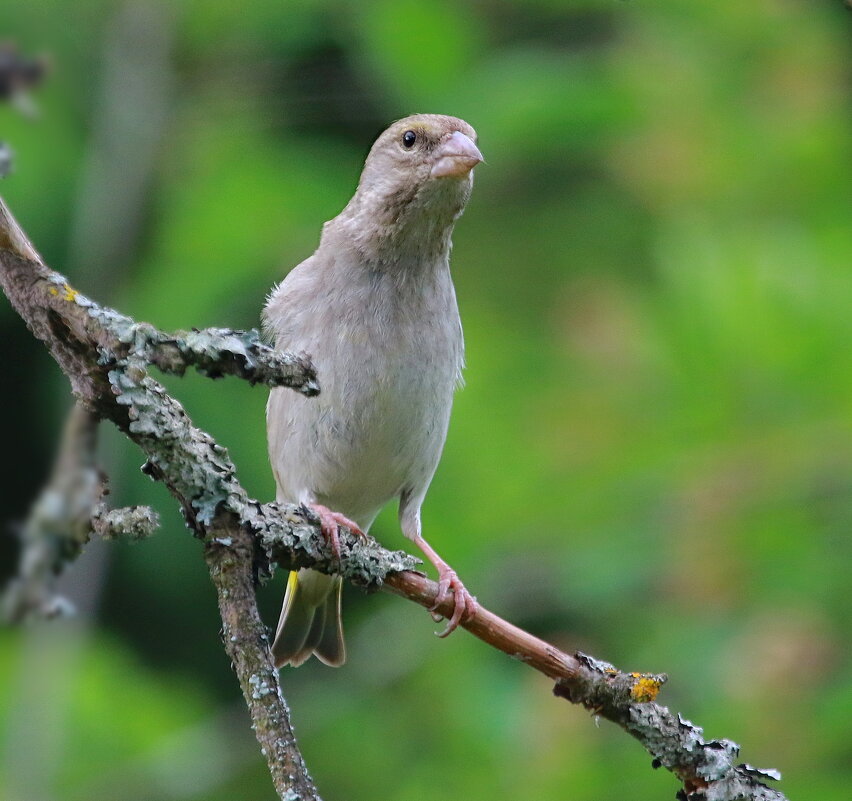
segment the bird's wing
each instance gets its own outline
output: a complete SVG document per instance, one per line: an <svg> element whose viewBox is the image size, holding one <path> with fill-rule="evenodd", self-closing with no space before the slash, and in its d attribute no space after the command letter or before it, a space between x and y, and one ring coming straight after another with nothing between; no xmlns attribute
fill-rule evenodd
<svg viewBox="0 0 852 801"><path fill-rule="evenodd" d="M318 413L318 403L287 388L273 388L267 404L267 433L269 458L276 481L278 500L307 502L311 483L310 455L313 451L307 439L312 429L312 416ZM315 285L319 266L315 254L298 265L269 294L262 316L264 330L272 340L276 349L311 354L311 346L313 307L316 301Z"/></svg>

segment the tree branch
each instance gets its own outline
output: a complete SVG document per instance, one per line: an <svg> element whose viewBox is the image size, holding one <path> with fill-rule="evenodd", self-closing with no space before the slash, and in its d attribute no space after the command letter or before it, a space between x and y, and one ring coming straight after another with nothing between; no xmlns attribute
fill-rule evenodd
<svg viewBox="0 0 852 801"><path fill-rule="evenodd" d="M240 524L240 517L252 518L259 508L237 483L227 451L193 425L182 408L146 371L150 337L134 335L138 328L124 316L102 308L75 292L63 279L45 266L5 207L0 202L0 285L35 335L43 341L68 377L79 401L92 412L115 423L147 455L146 473L163 481L181 504L187 523L205 543L204 554L218 597L225 649L234 667L276 790L281 798L320 799L295 742L287 707L269 651L266 630L259 616L254 595L255 560L263 560L250 526ZM313 376L302 370L280 374L276 383L301 387L311 393ZM310 540L306 519L295 509L288 534Z"/></svg>
<svg viewBox="0 0 852 801"><path fill-rule="evenodd" d="M0 200L0 284L35 335L44 341L67 375L79 400L96 415L111 420L146 453L145 473L164 483L181 504L187 524L204 543L204 553L218 596L225 648L237 675L276 788L281 799L319 799L293 736L289 715L270 656L266 629L259 617L254 594L255 576L266 573L272 560L286 567L308 567L339 574L366 588L381 587L430 608L434 603L438 586L414 570L419 560L401 552L393 552L343 531L340 562L331 555L312 510L292 504L262 504L249 498L237 479L226 450L192 424L182 408L146 370L151 365L179 374L190 365L211 376L234 374L253 382L287 386L310 396L318 391L315 374L306 358L277 353L262 345L255 334L216 329L188 334L166 335L88 300L45 266ZM727 740L703 740L702 730L653 702L666 676L623 672L582 653L566 654L482 608L463 626L477 637L556 680L555 693L623 727L652 754L654 767L667 766L683 783L682 797L694 801L721 801L738 798L760 801L785 801L783 795L762 783L778 775L735 763L739 747ZM452 606L448 600L438 611L449 614Z"/></svg>
<svg viewBox="0 0 852 801"><path fill-rule="evenodd" d="M30 619L62 616L72 611L71 603L54 592L56 580L66 566L79 555L93 532L107 539L122 537L141 539L153 533L159 521L157 513L147 507L109 509L102 500L108 493L106 478L96 464L96 453L98 419L80 404L75 404L68 415L53 469L46 485L37 498L20 532L20 552L17 570L0 597L0 620L10 623L20 623Z"/></svg>
<svg viewBox="0 0 852 801"><path fill-rule="evenodd" d="M104 490L102 477L95 464L94 452L98 420L81 406L75 405L68 416L53 469L46 485L37 498L20 532L20 553L16 575L10 581L3 594L0 610L3 620L17 624L33 617L53 617L71 610L68 602L54 593L54 581L64 566L78 555L88 540L91 532L93 515L101 502Z"/></svg>

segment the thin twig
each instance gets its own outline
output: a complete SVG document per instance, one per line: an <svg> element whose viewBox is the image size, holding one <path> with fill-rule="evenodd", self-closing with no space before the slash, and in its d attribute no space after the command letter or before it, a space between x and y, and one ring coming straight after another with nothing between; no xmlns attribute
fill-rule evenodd
<svg viewBox="0 0 852 801"><path fill-rule="evenodd" d="M740 746L729 740L704 740L702 729L654 701L667 678L665 674L625 673L602 661L580 652L568 654L506 621L480 605L477 615L462 625L478 638L557 681L553 693L618 725L639 741L653 757L652 766L670 769L683 782L685 798L691 801L728 801L732 799L751 799L755 801L783 801L784 795L762 783L767 780L777 780L781 777L775 770L761 770L737 762ZM434 606L438 585L419 574L407 572L388 576L385 586L391 591L430 609ZM452 599L447 599L436 610L450 616L453 610Z"/></svg>

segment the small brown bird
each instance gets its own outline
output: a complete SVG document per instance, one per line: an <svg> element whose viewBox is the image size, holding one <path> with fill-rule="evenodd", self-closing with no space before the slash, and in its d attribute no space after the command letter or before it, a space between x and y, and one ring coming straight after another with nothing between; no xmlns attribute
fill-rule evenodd
<svg viewBox="0 0 852 801"><path fill-rule="evenodd" d="M463 368L463 337L449 265L452 229L471 195L474 167L482 161L474 130L466 122L449 116L420 114L397 121L378 137L366 160L357 191L342 213L324 225L319 248L272 291L264 311L264 322L279 349L308 352L317 368L322 394L311 400L286 389L272 389L267 409L269 453L280 501L305 503L316 511L333 550L338 551L338 525L345 525L357 533L367 532L382 506L398 497L401 531L418 545L439 572L439 604L452 589L455 608L442 637L476 612L476 602L454 572L421 536L420 510L445 442L453 396ZM337 666L346 661L341 619L342 578L308 570L291 572L272 650L277 666L302 664L313 653L326 664Z"/></svg>

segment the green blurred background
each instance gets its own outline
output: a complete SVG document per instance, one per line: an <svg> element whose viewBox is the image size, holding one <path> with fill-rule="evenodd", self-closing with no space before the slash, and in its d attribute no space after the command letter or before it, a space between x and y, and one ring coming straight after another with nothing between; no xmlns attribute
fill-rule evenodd
<svg viewBox="0 0 852 801"><path fill-rule="evenodd" d="M82 291L161 327L255 326L268 288L316 247L321 224L346 204L372 139L390 120L418 110L458 115L475 126L488 163L478 169L473 200L456 230L453 267L467 339L467 384L457 397L448 443L424 510L425 533L487 606L566 649L580 648L625 668L671 673L662 700L705 727L707 735L741 741L744 761L781 769L789 797L847 800L852 774L850 649L852 484L852 161L850 12L842 2L646 0L313 1L6 0L0 35L52 60L51 76L37 95L39 119L0 107L0 136L16 150L16 170L0 190L40 251ZM12 801L272 799L272 789L221 645L214 594L198 549L166 491L140 475L141 453L105 429L102 458L112 477L113 503L152 503L163 515L162 531L142 545L93 543L63 588L81 611L77 619L0 634L0 797ZM536 801L671 798L677 783L623 733L550 696L549 681L461 633L439 642L427 614L412 605L351 590L345 599L350 661L338 672L313 663L281 675L307 762L327 799L521 798ZM2 563L7 573L15 554L12 531L46 479L70 397L66 380L3 301ZM167 382L198 424L228 446L248 490L265 501L274 494L264 446L264 389L192 376ZM260 592L266 620L274 624L283 584L281 576ZM373 530L387 546L405 546L390 509Z"/></svg>

